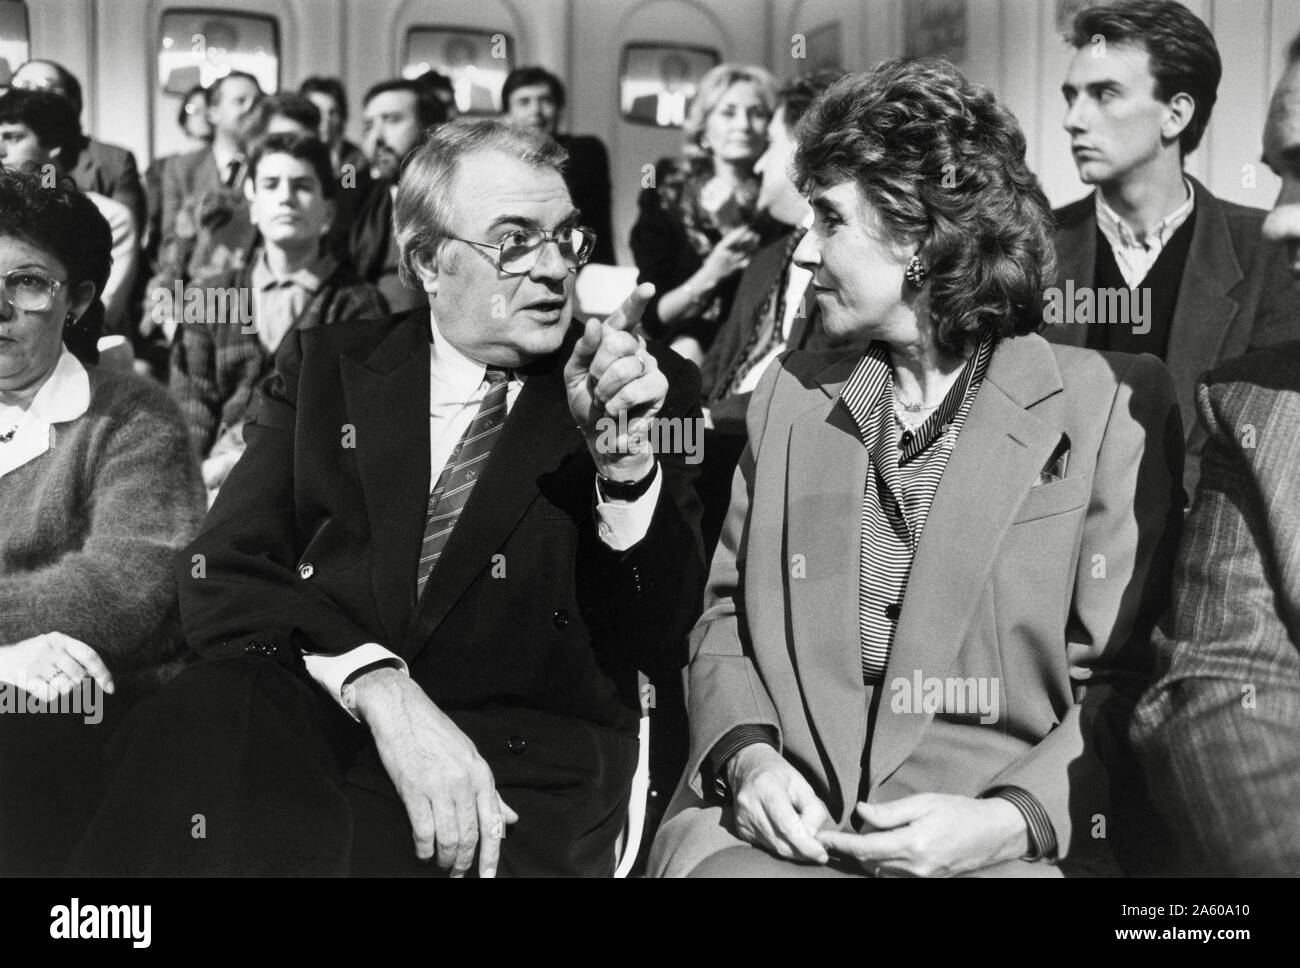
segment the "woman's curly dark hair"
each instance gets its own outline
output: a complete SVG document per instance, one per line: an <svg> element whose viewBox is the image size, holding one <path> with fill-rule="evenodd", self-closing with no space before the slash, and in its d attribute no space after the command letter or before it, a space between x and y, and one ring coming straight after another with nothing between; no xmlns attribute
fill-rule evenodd
<svg viewBox="0 0 1300 968"><path fill-rule="evenodd" d="M97 297L76 325L64 327L63 342L83 362L97 362L96 344L102 325L102 305L98 298L107 281L112 263L112 237L110 227L93 202L67 181L47 187L40 176L0 168L0 237L20 239L43 250L58 260L68 271L70 288L87 281L94 284Z"/></svg>
<svg viewBox="0 0 1300 968"><path fill-rule="evenodd" d="M802 190L854 180L895 236L920 241L931 287L931 309L938 347L952 355L966 355L990 332L997 338L1035 330L1041 324L1044 281L1056 276L1052 212L1037 179L1025 163L1026 142L1017 121L983 86L971 83L946 60L889 60L870 72L850 75L836 82L809 110L797 128L796 178Z"/></svg>

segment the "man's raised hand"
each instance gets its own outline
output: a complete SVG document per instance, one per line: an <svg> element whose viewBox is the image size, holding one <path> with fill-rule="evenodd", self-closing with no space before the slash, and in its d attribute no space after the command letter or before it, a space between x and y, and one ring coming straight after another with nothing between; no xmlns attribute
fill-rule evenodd
<svg viewBox="0 0 1300 968"><path fill-rule="evenodd" d="M669 386L654 357L646 350L644 338L633 332L655 290L651 284L644 283L637 287L620 308L605 321L589 320L564 370L571 414L586 439L599 473L609 478L638 479L651 470L655 458L650 448L648 429L651 421L663 406Z"/></svg>

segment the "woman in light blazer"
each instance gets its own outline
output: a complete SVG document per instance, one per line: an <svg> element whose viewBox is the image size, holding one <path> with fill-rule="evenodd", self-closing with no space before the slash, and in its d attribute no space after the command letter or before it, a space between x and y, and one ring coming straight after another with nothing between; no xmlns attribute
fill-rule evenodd
<svg viewBox="0 0 1300 968"><path fill-rule="evenodd" d="M871 341L865 353L790 353L767 372L748 409L748 438L700 621L690 638L690 761L652 850L651 871L661 875L905 875L1114 873L1142 831L1143 809L1120 794L1139 789L1122 737L1149 672L1148 633L1163 604L1181 515L1181 424L1169 375L1157 358L1053 346L1036 334L1054 261L1049 206L1024 160L1025 140L1011 114L945 62L894 62L838 82L811 109L798 129L797 175L817 214L794 259L810 270L828 334Z"/></svg>

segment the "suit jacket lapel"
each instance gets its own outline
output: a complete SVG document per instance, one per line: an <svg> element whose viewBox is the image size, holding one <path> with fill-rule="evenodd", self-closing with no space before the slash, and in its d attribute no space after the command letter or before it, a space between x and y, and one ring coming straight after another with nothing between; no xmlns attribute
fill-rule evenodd
<svg viewBox="0 0 1300 968"><path fill-rule="evenodd" d="M889 713L889 684L899 677L912 681L916 669L925 677L946 677L963 642L1004 535L1024 497L1062 438L1050 404L1033 413L1035 404L1060 392L1062 385L1050 346L1037 337L1004 339L996 349L941 480L913 562L894 643L884 677L885 694L880 703L870 756L869 773L872 789L889 777L915 748L933 716L926 714L897 715Z"/></svg>
<svg viewBox="0 0 1300 968"><path fill-rule="evenodd" d="M1075 287L1090 287L1095 285L1097 246L1097 227L1094 196L1090 194L1063 209L1059 216L1057 235L1058 272L1056 284L1064 290L1067 280L1073 280ZM1084 346L1087 334L1085 326L1063 324L1054 328L1052 339L1061 344Z"/></svg>
<svg viewBox="0 0 1300 968"><path fill-rule="evenodd" d="M1185 415L1195 414L1195 387L1202 374L1215 363L1233 325L1249 325L1251 320L1236 320L1238 302L1227 295L1245 276L1231 241L1231 235L1221 204L1199 183L1191 178L1196 198L1194 222L1188 255L1179 289L1166 357L1173 379L1181 412ZM1195 430L1197 421L1185 418L1185 430L1188 437Z"/></svg>
<svg viewBox="0 0 1300 968"><path fill-rule="evenodd" d="M429 428L430 332L427 309L411 313L363 362L344 356L340 362L347 412L354 425L357 463L369 521L372 548L385 549L385 559L373 558L371 570L374 596L390 643L399 642L413 607L417 564L426 516L429 487Z"/></svg>
<svg viewBox="0 0 1300 968"><path fill-rule="evenodd" d="M413 660L477 576L492 565L492 558L542 491L542 477L557 468L568 455L582 446L582 435L574 426L563 381L563 365L575 331L545 369L527 376L482 472L432 573L424 594L403 639L402 655ZM410 584L414 589L415 573L413 557ZM424 520L422 515L419 529L422 535Z"/></svg>
<svg viewBox="0 0 1300 968"><path fill-rule="evenodd" d="M838 400L840 391L861 356L853 355L835 362L817 378L825 396L792 422L788 448L785 567L789 589L791 631L797 670L815 728L823 741L842 803L852 803L857 791L866 736L867 691L862 679L857 614L861 503L870 461L850 411Z"/></svg>

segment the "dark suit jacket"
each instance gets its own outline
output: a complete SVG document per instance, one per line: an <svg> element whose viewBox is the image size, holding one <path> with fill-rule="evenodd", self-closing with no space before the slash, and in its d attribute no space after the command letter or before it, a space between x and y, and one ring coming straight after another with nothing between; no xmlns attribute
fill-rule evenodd
<svg viewBox="0 0 1300 968"><path fill-rule="evenodd" d="M380 278L393 231L393 201L391 193L392 182L384 177L373 181L367 196L353 214L348 249L352 269L361 278L373 284Z"/></svg>
<svg viewBox="0 0 1300 968"><path fill-rule="evenodd" d="M1300 875L1300 575L1300 343L1291 343L1230 362L1215 370L1198 389L1198 413L1208 433L1200 483L1176 566L1172 606L1154 635L1160 679L1139 705L1133 738L1149 777L1153 799L1181 835L1187 873L1225 875Z"/></svg>
<svg viewBox="0 0 1300 968"><path fill-rule="evenodd" d="M1032 334L999 342L948 462L918 543L883 684L869 687L862 678L858 616L861 503L870 459L840 394L861 353L791 353L765 373L749 410L749 446L742 457L730 513L711 569L703 614L692 635L688 693L691 736L689 765L656 840L649 866L660 873L685 874L716 851L742 844L732 832L729 809L704 784L705 757L729 730L744 723L770 726L785 757L800 771L843 829L848 827L856 801L885 802L928 791L973 797L1002 785L1019 786L1037 798L1054 825L1063 865L1092 872L1116 873L1115 843L1134 832L1118 819L1114 774L1133 705L1149 677L1148 634L1163 606L1181 515L1181 428L1168 374L1156 358L1054 347ZM895 708L902 691L927 678L997 682L1000 707L989 722L948 701L942 709ZM1061 873L1061 866L1011 862L995 872L1028 876ZM1063 476L1044 479L1062 447L1069 448ZM1093 837L1098 813L1108 818L1108 839Z"/></svg>
<svg viewBox="0 0 1300 968"><path fill-rule="evenodd" d="M1300 290L1290 275L1281 247L1265 244L1260 235L1265 212L1218 199L1194 179L1190 179L1195 192L1195 222L1170 334L1166 363L1173 378L1187 437L1184 483L1189 496L1194 492L1206 432L1193 417L1196 383L1210 366L1257 348L1300 337ZM1072 279L1077 287L1095 285L1097 227L1093 194L1057 210L1058 286ZM1084 346L1086 335L1083 325L1047 326L1042 334L1053 342Z"/></svg>
<svg viewBox="0 0 1300 968"><path fill-rule="evenodd" d="M300 332L277 359L279 375L268 384L256 418L244 428L248 450L228 478L200 536L178 562L183 623L191 646L210 656L272 648L279 660L297 668L299 648L333 655L373 640L405 657L416 682L478 745L506 798L522 815L530 794L548 798L505 850L540 850L539 866L568 871L572 845L595 838L609 868L635 765L639 701L636 670L659 676L674 674L684 662L683 639L698 609L703 573L692 468L682 455L662 454L663 489L645 539L623 554L610 551L596 536L593 463L569 413L561 372L579 328L571 329L563 351L532 369L421 600L415 601L416 574L429 494L429 315L424 309L387 323L341 324ZM698 415L696 371L661 347L652 350L671 383L665 416ZM206 579L190 577L194 554L206 556ZM371 752L378 783L388 782Z"/></svg>
<svg viewBox="0 0 1300 968"><path fill-rule="evenodd" d="M560 135L555 139L568 150L569 156L565 171L565 179L575 206L582 212L582 223L597 232L597 242L590 261L612 265L616 263L611 211L611 185L608 153L601 139L587 135Z"/></svg>
<svg viewBox="0 0 1300 968"><path fill-rule="evenodd" d="M112 198L130 209L135 220L137 232L142 239L149 216L145 193L133 154L127 149L91 139L79 155L77 163L71 174L78 188L83 191L91 191Z"/></svg>
<svg viewBox="0 0 1300 968"><path fill-rule="evenodd" d="M742 274L733 304L701 366L702 394L707 402L726 389L722 385L744 357L768 292L785 271L782 259L793 228L757 252ZM805 293L803 308L794 318L787 346L789 350L825 350L831 345L820 322L820 310L811 291ZM709 406L713 424L720 431L741 435L745 434L745 415L751 393L720 397Z"/></svg>

